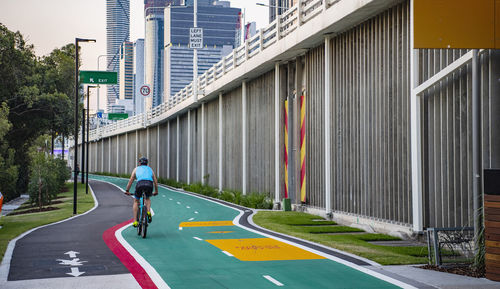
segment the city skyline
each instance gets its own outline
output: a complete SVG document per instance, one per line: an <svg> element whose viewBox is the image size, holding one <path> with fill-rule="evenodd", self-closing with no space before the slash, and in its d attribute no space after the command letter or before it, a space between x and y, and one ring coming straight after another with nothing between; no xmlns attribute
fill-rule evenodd
<svg viewBox="0 0 500 289"><path fill-rule="evenodd" d="M75 1L53 0L40 1L34 0L17 1L13 0L1 0L0 5L0 22L12 31L19 31L27 42L34 45L34 51L37 56L47 55L54 49L59 48L69 43L74 43L75 37L96 39L97 43L81 43L81 70L105 70L106 62L105 57L100 57L98 66L98 56L106 54L106 2L98 0ZM268 4L268 1L242 0L231 0L231 7L246 8L246 22L256 21L258 30L268 25L268 7L256 6L256 3ZM138 39L144 38L144 0L130 0L130 41L134 42ZM106 89L100 88L100 108L104 110ZM94 111L97 101L95 95L97 90L92 90L90 107Z"/></svg>

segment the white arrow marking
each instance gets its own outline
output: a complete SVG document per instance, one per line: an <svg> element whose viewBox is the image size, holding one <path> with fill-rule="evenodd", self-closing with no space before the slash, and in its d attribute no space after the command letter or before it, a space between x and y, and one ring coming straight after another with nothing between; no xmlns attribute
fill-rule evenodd
<svg viewBox="0 0 500 289"><path fill-rule="evenodd" d="M80 272L78 267L72 267L71 269L71 273L67 273L65 274L71 275L75 277L77 277L85 273L86 272Z"/></svg>
<svg viewBox="0 0 500 289"><path fill-rule="evenodd" d="M59 265L79 266L83 265L83 262L88 262L86 261L80 261L80 259L79 258L75 258L71 260L56 259L56 261L62 262Z"/></svg>
<svg viewBox="0 0 500 289"><path fill-rule="evenodd" d="M69 251L63 254L68 254L69 256L69 258L76 258L77 254L81 254L78 252L73 251Z"/></svg>

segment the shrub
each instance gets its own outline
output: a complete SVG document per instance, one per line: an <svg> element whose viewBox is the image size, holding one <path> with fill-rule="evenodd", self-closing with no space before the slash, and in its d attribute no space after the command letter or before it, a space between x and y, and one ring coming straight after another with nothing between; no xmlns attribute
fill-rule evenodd
<svg viewBox="0 0 500 289"><path fill-rule="evenodd" d="M32 159L30 170L31 168L31 173L28 186L28 192L30 196L30 203L39 205L40 210L44 205L50 204L53 198L54 198L63 190L65 182L70 176L67 170L64 160L54 159L52 155L49 155L44 152L35 152L30 154Z"/></svg>

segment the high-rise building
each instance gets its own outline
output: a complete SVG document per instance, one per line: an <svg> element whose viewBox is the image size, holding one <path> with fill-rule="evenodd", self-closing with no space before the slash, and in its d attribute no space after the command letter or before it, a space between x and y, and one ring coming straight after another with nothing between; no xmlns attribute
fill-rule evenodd
<svg viewBox="0 0 500 289"><path fill-rule="evenodd" d="M269 0L269 21L270 23L276 19L276 11L280 15L287 11L289 8L294 6L298 1L299 0Z"/></svg>
<svg viewBox="0 0 500 289"><path fill-rule="evenodd" d="M145 84L144 79L144 39L138 39L134 42L133 49L133 58L134 66L133 64L134 86L134 115L136 115L144 112L144 98L139 89Z"/></svg>
<svg viewBox="0 0 500 289"><path fill-rule="evenodd" d="M179 91L187 85L193 80L193 49L189 49L189 36L190 28L193 27L193 6L173 6L165 9L165 45L166 49L165 72L165 98L175 95ZM198 49L198 74L202 74L219 61L224 56L231 52L239 43L237 35L239 28L239 23L241 10L238 8L231 8L226 2L221 5L217 5L217 0L214 5L198 5L197 26L203 28L203 39L204 49Z"/></svg>
<svg viewBox="0 0 500 289"><path fill-rule="evenodd" d="M124 100L124 99L133 100L133 95L134 89L133 84L133 42L126 41L122 43L120 52L119 71L119 99Z"/></svg>
<svg viewBox="0 0 500 289"><path fill-rule="evenodd" d="M165 44L164 39L164 8L170 5L179 5L184 1L178 0L144 0L145 7L146 25L144 49L144 63L145 83L150 85L152 89L152 106L155 107L163 102L164 76L163 77L164 67L164 48Z"/></svg>
<svg viewBox="0 0 500 289"><path fill-rule="evenodd" d="M106 0L106 22L107 44L107 65L106 70L108 71L119 72L119 64L121 44L126 41L129 41L130 27L130 0ZM107 109L110 110L111 105L113 105L119 97L119 89L118 85L107 85Z"/></svg>

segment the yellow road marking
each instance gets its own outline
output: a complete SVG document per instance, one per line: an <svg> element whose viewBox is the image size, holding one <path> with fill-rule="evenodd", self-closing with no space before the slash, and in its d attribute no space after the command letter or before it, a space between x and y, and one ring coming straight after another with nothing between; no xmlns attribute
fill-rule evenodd
<svg viewBox="0 0 500 289"><path fill-rule="evenodd" d="M220 226L232 226L234 225L232 221L202 221L200 222L181 222L179 226L180 227L201 227Z"/></svg>
<svg viewBox="0 0 500 289"><path fill-rule="evenodd" d="M213 232L209 232L207 233L216 234L220 234L231 233L235 231L211 231Z"/></svg>
<svg viewBox="0 0 500 289"><path fill-rule="evenodd" d="M291 245L269 238L254 238L252 239L228 239L206 240L206 241L220 249L228 252L241 261L260 261L283 260L295 260L318 259L326 259L326 258Z"/></svg>

